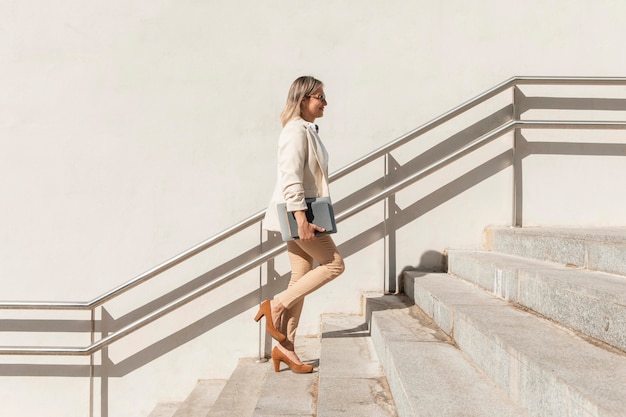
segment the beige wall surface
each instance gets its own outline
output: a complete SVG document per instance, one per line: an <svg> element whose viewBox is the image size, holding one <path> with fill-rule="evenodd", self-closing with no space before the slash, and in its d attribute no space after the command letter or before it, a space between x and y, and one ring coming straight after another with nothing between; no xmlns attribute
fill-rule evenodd
<svg viewBox="0 0 626 417"><path fill-rule="evenodd" d="M332 0L310 3L271 0L258 2L234 1L115 0L107 2L28 0L0 0L0 280L3 300L90 300L266 207L274 184L276 143L280 129L278 117L291 81L306 73L324 80L329 104L320 125L334 171L514 75L563 76L626 76L626 57L623 52L625 3L606 0L508 1L496 0L392 1ZM225 287L220 295L188 305L178 316L185 324L180 343L169 339L162 328L147 327L134 345L131 339L110 352L114 376L96 382L96 416L147 415L156 402L183 399L199 377L227 377L239 357L256 355L258 327L252 322L256 276ZM597 178L626 178L623 160L613 157L597 164L564 158L556 164L542 156L529 157L525 217L529 224L624 224L623 210L626 194ZM441 201L397 231L399 245L394 268L435 266L446 247L480 247L482 229L489 224L509 224L511 217L511 171L504 170L447 200ZM347 274L312 297L305 310L301 332L315 334L320 312L358 311L360 292L383 290L385 270L382 241L362 245L355 239L363 225L379 223L383 208L376 206L342 225L336 239L346 250L360 249L347 258ZM53 393L60 387L56 379L0 376L0 392L13 391L15 400L0 403L0 414L9 415L22 407L30 389L46 388L46 416L84 415L89 389L87 378L69 378L86 393L74 402ZM172 282L185 282L223 260L214 252L172 277ZM423 195L454 178L453 172L410 192ZM130 298L109 309L115 319L132 307L137 299ZM207 320L203 313L224 311L229 320ZM332 187L342 197L350 193L350 183ZM580 188L611 197L586 199ZM182 366L182 354L194 359L196 366ZM24 415L41 415L35 403ZM146 383L141 397L130 388ZM242 310L231 307L242 298L247 303ZM589 176L580 177L581 162ZM283 261L279 273L289 272ZM407 193L397 197L401 206Z"/></svg>

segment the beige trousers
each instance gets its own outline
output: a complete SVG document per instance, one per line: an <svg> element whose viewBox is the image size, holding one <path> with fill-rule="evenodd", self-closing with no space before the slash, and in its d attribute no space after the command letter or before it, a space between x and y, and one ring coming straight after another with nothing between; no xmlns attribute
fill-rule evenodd
<svg viewBox="0 0 626 417"><path fill-rule="evenodd" d="M330 235L322 235L311 241L305 241L295 240L286 242L291 266L291 278L287 289L277 297L286 310L282 320L282 330L289 342L293 344L296 332L304 302L304 297L332 280L341 274L345 268L343 259ZM313 268L314 261L319 265Z"/></svg>

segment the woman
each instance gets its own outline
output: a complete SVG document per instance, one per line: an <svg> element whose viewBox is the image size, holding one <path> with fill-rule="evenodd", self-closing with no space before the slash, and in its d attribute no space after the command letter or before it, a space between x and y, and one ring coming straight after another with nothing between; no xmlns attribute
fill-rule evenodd
<svg viewBox="0 0 626 417"><path fill-rule="evenodd" d="M281 114L282 128L278 145L278 175L276 187L264 220L264 229L271 231L280 231L276 204L286 203L288 211L293 212L297 221L299 239L286 242L292 271L288 288L273 299L264 301L255 318L256 322L265 315L267 331L280 343L271 351L275 372L279 370L280 362L285 362L295 373L312 373L313 366L303 364L295 352L295 336L305 296L340 275L344 270L344 263L330 235L316 235L316 232L324 232L323 228L307 221L305 198L329 196L328 179L328 155L318 135L314 121L323 115L327 103L322 82L310 76L302 76L293 82L289 91L286 106ZM319 264L313 269L313 261Z"/></svg>

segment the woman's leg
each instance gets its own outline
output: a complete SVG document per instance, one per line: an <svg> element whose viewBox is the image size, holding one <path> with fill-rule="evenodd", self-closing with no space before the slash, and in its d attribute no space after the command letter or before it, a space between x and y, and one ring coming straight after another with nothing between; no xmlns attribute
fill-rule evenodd
<svg viewBox="0 0 626 417"><path fill-rule="evenodd" d="M326 235L319 237L312 241L304 242L296 240L288 242L288 250L292 271L290 282L287 289L273 301L282 308L282 330L287 338L278 348L297 364L302 364L295 352L295 335L304 302L304 297L334 279L344 271L343 259L339 253L331 237ZM319 265L313 269L313 260L317 261Z"/></svg>
<svg viewBox="0 0 626 417"><path fill-rule="evenodd" d="M313 258L292 240L287 243L288 254L291 267L291 276L288 288L294 286L299 280L313 269ZM292 347L295 340L295 335L304 302L304 298L295 302L288 308L286 308L282 317L283 322L282 331L287 337L287 341L291 343ZM288 348L288 343L282 344Z"/></svg>
<svg viewBox="0 0 626 417"><path fill-rule="evenodd" d="M299 269L298 276L304 269L305 262L310 269L313 264L309 261L304 261L304 259L314 259L319 265L315 268L308 271L294 279L283 293L278 296L280 303L288 310L304 299L304 297L332 280L341 274L345 268L343 259L332 239L330 235L323 235L311 241L304 242L297 240L289 242L290 246L294 247L293 252L288 245L292 267ZM291 253L298 260L294 266ZM297 245L297 249L292 245Z"/></svg>

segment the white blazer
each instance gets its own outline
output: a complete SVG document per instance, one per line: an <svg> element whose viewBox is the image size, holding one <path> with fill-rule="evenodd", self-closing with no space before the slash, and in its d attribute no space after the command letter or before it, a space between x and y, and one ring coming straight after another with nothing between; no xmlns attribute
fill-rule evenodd
<svg viewBox="0 0 626 417"><path fill-rule="evenodd" d="M315 125L298 117L289 121L282 130L278 142L278 153L277 182L263 222L263 229L279 232L280 228L276 206L280 203L286 203L288 211L306 210L305 198L311 198L329 196L328 177L328 154L317 133Z"/></svg>

